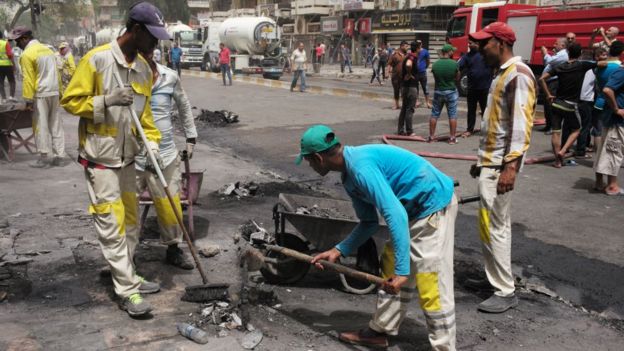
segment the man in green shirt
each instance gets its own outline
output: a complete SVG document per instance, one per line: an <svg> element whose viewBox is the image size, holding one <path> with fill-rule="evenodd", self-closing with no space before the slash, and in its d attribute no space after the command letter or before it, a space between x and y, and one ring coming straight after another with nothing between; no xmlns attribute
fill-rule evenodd
<svg viewBox="0 0 624 351"><path fill-rule="evenodd" d="M435 87L430 122L430 133L428 138L428 142L435 141L435 132L437 121L441 114L443 108L446 103L450 127L450 133L449 144L457 144L456 136L457 122L457 107L459 95L456 86L456 82L460 77L460 73L457 62L451 58L455 48L449 44L445 44L441 50L440 59L433 64L432 71L435 81Z"/></svg>

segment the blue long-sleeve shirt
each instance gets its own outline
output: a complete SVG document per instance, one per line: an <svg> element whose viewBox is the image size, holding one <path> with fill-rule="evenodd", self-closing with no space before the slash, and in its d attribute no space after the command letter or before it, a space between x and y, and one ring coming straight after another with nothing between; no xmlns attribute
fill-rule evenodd
<svg viewBox="0 0 624 351"><path fill-rule="evenodd" d="M552 55L548 54L544 56L544 64L547 66L544 68L544 72L549 73L558 65L568 61L569 60L567 50L563 49L564 50L560 50L554 55Z"/></svg>
<svg viewBox="0 0 624 351"><path fill-rule="evenodd" d="M469 89L481 90L485 90L489 89L493 78L493 72L492 68L488 67L485 62L482 55L476 50L472 50L460 58L458 62L460 70L467 70L468 84Z"/></svg>
<svg viewBox="0 0 624 351"><path fill-rule="evenodd" d="M451 201L453 194L453 180L438 170L426 160L408 151L395 146L374 144L355 147L345 146L343 153L345 161L346 171L343 175L343 186L352 200L354 209L360 221L349 236L335 247L345 256L361 245L376 232L379 227L377 209L388 225L395 256L395 275L410 275L410 244L409 221L424 218L446 207Z"/></svg>

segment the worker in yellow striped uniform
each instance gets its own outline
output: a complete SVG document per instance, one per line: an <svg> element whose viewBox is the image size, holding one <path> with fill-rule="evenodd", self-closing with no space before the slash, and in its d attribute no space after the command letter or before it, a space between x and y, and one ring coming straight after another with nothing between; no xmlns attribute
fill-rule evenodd
<svg viewBox="0 0 624 351"><path fill-rule="evenodd" d="M90 202L89 211L93 214L97 233L104 256L110 266L115 292L122 300L120 306L132 316L143 315L151 312L151 307L140 294L157 292L160 288L159 284L145 280L136 273L133 258L138 242L138 203L136 191L136 175L134 161L140 149L140 138L132 120L130 108L136 110L148 141L148 147L158 155L158 146L161 136L154 123L149 101L151 95L152 75L149 65L137 52L153 50L159 39L168 39L160 11L150 3L141 2L131 7L125 33L110 43L93 49L82 58L61 100L62 106L70 113L79 117L79 163L83 165ZM123 80L118 83L116 76Z"/></svg>
<svg viewBox="0 0 624 351"><path fill-rule="evenodd" d="M60 74L61 84L61 89L60 94L61 96L69 83L76 69L75 61L72 53L68 43L67 42L63 42L59 44L58 51L56 55L57 68L58 68Z"/></svg>
<svg viewBox="0 0 624 351"><path fill-rule="evenodd" d="M482 243L487 281L469 280L466 284L478 288L494 288L494 294L477 306L480 311L491 313L501 313L518 305L511 266L511 200L517 176L529 147L536 105L537 82L530 68L522 62L522 57L513 55L513 45L516 39L513 29L503 22L496 22L486 26L483 30L471 34L471 39L479 42L480 51L489 67L499 67L498 72L491 84L487 105L483 118L477 164L472 166L471 173L474 177L479 177L480 208L478 213L480 238Z"/></svg>
<svg viewBox="0 0 624 351"><path fill-rule="evenodd" d="M9 100L14 100L15 92L16 88L15 75L15 67L14 58L11 46L8 41L3 39L3 34L0 30L0 103L2 103L7 99L5 90L4 89L4 81L6 77L8 81L10 90L9 93Z"/></svg>
<svg viewBox="0 0 624 351"><path fill-rule="evenodd" d="M64 132L61 118L58 114L59 100L59 89L60 79L56 64L54 52L34 38L31 30L23 26L18 26L13 29L9 35L9 39L15 40L17 45L23 52L20 57L20 64L23 76L22 95L26 103L26 109L33 111L33 130L35 137L35 142L40 158L30 167L39 168L48 168L52 166L60 166L64 164L65 151L64 146Z"/></svg>

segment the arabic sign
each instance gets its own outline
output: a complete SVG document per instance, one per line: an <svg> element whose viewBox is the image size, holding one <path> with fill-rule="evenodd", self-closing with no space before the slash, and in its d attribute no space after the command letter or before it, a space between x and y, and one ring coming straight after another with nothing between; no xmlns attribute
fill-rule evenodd
<svg viewBox="0 0 624 351"><path fill-rule="evenodd" d="M282 27L282 33L285 34L294 34L294 24L284 24Z"/></svg>
<svg viewBox="0 0 624 351"><path fill-rule="evenodd" d="M321 23L317 22L313 23L308 23L307 26L307 34L311 34L320 33L321 31Z"/></svg>
<svg viewBox="0 0 624 351"><path fill-rule="evenodd" d="M411 10L405 11L388 11L374 14L372 20L372 27L373 31L379 30L406 29L415 29L420 21L422 14Z"/></svg>
<svg viewBox="0 0 624 351"><path fill-rule="evenodd" d="M342 17L322 17L321 20L321 32L326 33L338 33L342 31L342 23L343 25Z"/></svg>
<svg viewBox="0 0 624 351"><path fill-rule="evenodd" d="M367 34L371 32L371 18L361 18L358 22L358 32L361 34Z"/></svg>
<svg viewBox="0 0 624 351"><path fill-rule="evenodd" d="M345 18L344 23L344 32L346 36L352 37L354 32L355 23L355 19Z"/></svg>

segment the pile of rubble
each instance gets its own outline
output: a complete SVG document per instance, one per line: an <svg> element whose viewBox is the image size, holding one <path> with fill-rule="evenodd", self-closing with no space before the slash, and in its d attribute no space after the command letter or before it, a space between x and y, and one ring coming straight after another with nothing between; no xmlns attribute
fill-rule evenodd
<svg viewBox="0 0 624 351"><path fill-rule="evenodd" d="M259 186L257 183L253 182L245 183L238 181L239 182L227 184L216 192L223 198L228 197L236 197L237 199L256 196L258 194Z"/></svg>
<svg viewBox="0 0 624 351"><path fill-rule="evenodd" d="M201 109L201 113L196 117L195 116L196 121L203 122L208 124L213 127L223 127L227 125L239 122L239 115L231 111L223 110L217 111L213 111Z"/></svg>
<svg viewBox="0 0 624 351"><path fill-rule="evenodd" d="M344 214L338 209L334 207L330 208L322 208L315 204L311 207L301 206L297 207L295 213L298 214L302 214L307 215L324 218L329 218L351 220L356 220L352 215Z"/></svg>

